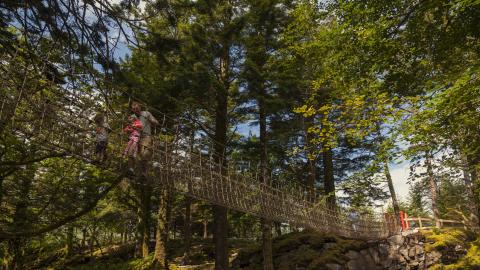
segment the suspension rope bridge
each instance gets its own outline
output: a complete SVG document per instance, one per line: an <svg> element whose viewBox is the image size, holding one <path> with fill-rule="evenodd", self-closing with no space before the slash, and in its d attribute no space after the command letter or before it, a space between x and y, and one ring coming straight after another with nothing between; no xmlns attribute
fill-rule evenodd
<svg viewBox="0 0 480 270"><path fill-rule="evenodd" d="M260 182L256 172L242 170L231 164L217 164L200 135L189 137L175 130L168 129L163 120L163 124L156 129L164 131L153 135L151 163L148 167L147 177L156 185L166 186L184 194L219 205L267 219L317 231L351 238L366 239L378 239L387 237L396 231L392 227L393 220L386 220L383 215L360 213L353 209L346 209L339 207L332 209L322 203L319 196L311 196L311 190L293 181L273 181L270 185ZM0 118L0 133L8 132L26 144L35 144L49 151L59 151L88 163L94 163L93 147L95 143L92 133L94 126L91 119L95 113L104 110L105 104L96 90L54 87L44 89L37 87L27 89L24 83L13 87L3 87L1 91ZM114 129L109 138L108 160L97 166L116 172L125 172L126 162L121 156L127 139L121 130L125 120L118 116L128 112L115 112L110 115L109 122ZM192 125L185 119L177 119L177 126ZM119 98L117 105L126 103ZM116 102L114 97L109 102Z"/></svg>

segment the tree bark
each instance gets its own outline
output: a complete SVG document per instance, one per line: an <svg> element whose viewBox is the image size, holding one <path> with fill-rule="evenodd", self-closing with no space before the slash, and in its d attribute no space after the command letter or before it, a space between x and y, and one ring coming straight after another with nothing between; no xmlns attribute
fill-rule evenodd
<svg viewBox="0 0 480 270"><path fill-rule="evenodd" d="M227 209L222 206L214 206L214 232L215 254L215 270L228 270L228 257L227 228L228 228L227 223Z"/></svg>
<svg viewBox="0 0 480 270"><path fill-rule="evenodd" d="M167 234L167 202L168 204L167 195L167 190L166 186L161 188L161 193L159 197L160 202L159 203L159 207L157 215L156 238L155 244L154 259L154 269L160 270L165 268L168 264L166 257L166 243L168 235Z"/></svg>
<svg viewBox="0 0 480 270"><path fill-rule="evenodd" d="M191 244L191 210L192 198L188 196L186 196L185 201L185 219L183 232L184 246L184 261L187 262L189 261Z"/></svg>
<svg viewBox="0 0 480 270"><path fill-rule="evenodd" d="M69 224L67 227L67 232L66 230L67 237L66 250L67 256L71 256L73 253L74 234L74 228L72 224Z"/></svg>
<svg viewBox="0 0 480 270"><path fill-rule="evenodd" d="M333 153L331 148L325 145L322 150L323 159L324 173L324 189L327 196L326 202L328 207L333 210L337 209L336 208L335 184L333 166Z"/></svg>
<svg viewBox="0 0 480 270"><path fill-rule="evenodd" d="M388 186L392 201L393 211L394 209L395 221L398 229L401 225L400 216L400 210L393 183L388 164L388 159L385 159L383 163L385 176L387 180Z"/></svg>
<svg viewBox="0 0 480 270"><path fill-rule="evenodd" d="M311 156L311 152L310 148L312 144L311 142L311 138L309 135L308 130L311 125L311 121L313 121L311 117L308 118L304 118L303 121L305 137L305 141L307 160L307 167L308 173L307 182L307 186L309 189L308 199L312 202L315 200L315 195L316 187L315 189L316 175L316 160Z"/></svg>
<svg viewBox="0 0 480 270"><path fill-rule="evenodd" d="M31 165L27 165L26 169L19 173L17 177L20 184L19 193L19 201L15 205L15 210L12 223L12 229L26 229L30 227L27 216L28 212L29 204L28 200L35 175L36 169ZM26 238L20 237L19 238L7 240L7 254L4 259L5 269L10 270L23 269L24 258L23 253L26 242Z"/></svg>
<svg viewBox="0 0 480 270"><path fill-rule="evenodd" d="M478 179L477 170L475 164L472 159L462 155L464 182L467 190L467 194L469 201L468 205L470 214L470 219L473 224L476 228L473 229L478 230L480 225L480 210L478 196L478 185L475 183L478 183Z"/></svg>
<svg viewBox="0 0 480 270"><path fill-rule="evenodd" d="M274 222L274 226L276 235L278 237L282 235L281 224L280 222Z"/></svg>
<svg viewBox="0 0 480 270"><path fill-rule="evenodd" d="M191 212L192 198L186 194L185 199L185 219L183 231L184 247L184 263L188 263L190 260L191 238ZM192 155L194 150L195 138L195 130L193 129L191 130L190 139L190 155ZM190 180L188 183L188 189L190 193L192 189L192 188Z"/></svg>
<svg viewBox="0 0 480 270"><path fill-rule="evenodd" d="M87 238L87 228L85 227L83 228L82 229L82 236L81 245L82 249L85 249L86 248Z"/></svg>
<svg viewBox="0 0 480 270"><path fill-rule="evenodd" d="M260 148L260 166L261 172L259 181L267 185L270 185L269 173L268 170L267 137L267 126L265 96L265 90L262 85L259 85L259 91L257 100L259 106ZM273 270L272 237L272 221L263 218L262 223L262 231L263 253L263 270ZM264 207L269 207L270 202L265 202Z"/></svg>
<svg viewBox="0 0 480 270"><path fill-rule="evenodd" d="M429 182L431 198L432 202L432 209L434 218L436 225L439 229L441 225L439 219L439 210L437 204L438 193L437 191L438 189L436 181L433 170L433 158L432 154L428 151L425 154L425 162L427 169L427 177Z"/></svg>
<svg viewBox="0 0 480 270"><path fill-rule="evenodd" d="M149 252L150 226L151 222L150 218L151 202L151 188L148 184L146 178L142 177L144 181L138 186L138 197L140 201L140 205L138 211L138 225L137 229L138 241L138 248L139 248L137 252L138 256L144 258L148 256Z"/></svg>
<svg viewBox="0 0 480 270"><path fill-rule="evenodd" d="M221 85L216 90L216 108L215 125L214 148L214 159L222 175L226 175L227 169L226 151L228 124L228 94L229 84L228 80L229 66L229 50L230 46L224 46L220 60L220 71ZM228 269L228 256L227 233L228 229L227 216L227 210L224 206L213 206L214 218L214 230L213 228L215 247L215 270L224 270Z"/></svg>
<svg viewBox="0 0 480 270"><path fill-rule="evenodd" d="M205 219L203 222L203 239L207 239L208 237L208 220Z"/></svg>

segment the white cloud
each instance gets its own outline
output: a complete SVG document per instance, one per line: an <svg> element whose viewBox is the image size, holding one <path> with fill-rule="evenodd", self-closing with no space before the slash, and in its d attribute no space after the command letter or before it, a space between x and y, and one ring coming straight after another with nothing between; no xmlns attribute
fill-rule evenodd
<svg viewBox="0 0 480 270"><path fill-rule="evenodd" d="M409 184L407 182L409 174L410 168L409 163L405 161L401 163L389 166L391 167L390 171L392 178L395 190L397 197L401 200L406 200L408 197L409 188Z"/></svg>

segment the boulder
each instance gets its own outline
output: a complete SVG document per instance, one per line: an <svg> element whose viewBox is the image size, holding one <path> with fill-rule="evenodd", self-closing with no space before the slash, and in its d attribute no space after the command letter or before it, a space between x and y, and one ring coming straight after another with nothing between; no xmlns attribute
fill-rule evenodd
<svg viewBox="0 0 480 270"><path fill-rule="evenodd" d="M423 246L419 245L418 244L415 248L415 253L417 256L424 253L424 251Z"/></svg>
<svg viewBox="0 0 480 270"><path fill-rule="evenodd" d="M373 270L375 269L368 268L364 262L365 261L361 259L357 259L355 260L351 260L347 262L346 268L349 270Z"/></svg>
<svg viewBox="0 0 480 270"><path fill-rule="evenodd" d="M360 254L356 251L351 250L349 251L344 255L351 260L353 260L359 257Z"/></svg>
<svg viewBox="0 0 480 270"><path fill-rule="evenodd" d="M394 246L401 246L403 245L405 240L403 236L401 235L396 235L389 237L387 240L389 244L389 245Z"/></svg>
<svg viewBox="0 0 480 270"><path fill-rule="evenodd" d="M389 253L389 249L390 249L389 245L385 244L384 245L383 243L378 245L378 251L380 256L383 257L387 257Z"/></svg>
<svg viewBox="0 0 480 270"><path fill-rule="evenodd" d="M438 251L433 251L429 253L428 253L425 260L425 266L428 267L429 267L434 264L440 261L442 256L442 254Z"/></svg>
<svg viewBox="0 0 480 270"><path fill-rule="evenodd" d="M409 258L409 253L408 248L404 247L405 248L402 248L399 250L399 254L405 258Z"/></svg>
<svg viewBox="0 0 480 270"><path fill-rule="evenodd" d="M341 265L337 264L332 264L330 263L325 265L328 270L341 270L344 268Z"/></svg>
<svg viewBox="0 0 480 270"><path fill-rule="evenodd" d="M412 247L408 250L408 257L413 258L415 257L416 253L416 247L414 246Z"/></svg>
<svg viewBox="0 0 480 270"><path fill-rule="evenodd" d="M325 249L329 249L334 247L338 244L336 243L332 242L334 243L327 243L323 244L323 248Z"/></svg>
<svg viewBox="0 0 480 270"><path fill-rule="evenodd" d="M382 270L383 269L390 269L392 268L392 264L393 260L391 258L387 258L381 261Z"/></svg>
<svg viewBox="0 0 480 270"><path fill-rule="evenodd" d="M369 248L368 251L375 264L378 265L380 264L380 258L379 251L377 251L377 250L373 248Z"/></svg>

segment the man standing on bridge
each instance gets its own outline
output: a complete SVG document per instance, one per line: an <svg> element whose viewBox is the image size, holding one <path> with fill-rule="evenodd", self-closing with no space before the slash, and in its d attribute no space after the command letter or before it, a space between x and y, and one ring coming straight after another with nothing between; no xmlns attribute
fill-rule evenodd
<svg viewBox="0 0 480 270"><path fill-rule="evenodd" d="M139 118L141 122L143 127L140 138L139 145L139 151L141 162L141 166L142 174L147 175L147 171L149 162L152 157L152 126L156 126L160 124L159 123L152 114L148 111L142 111L140 103L134 101L131 105L131 109L133 113L132 117Z"/></svg>

